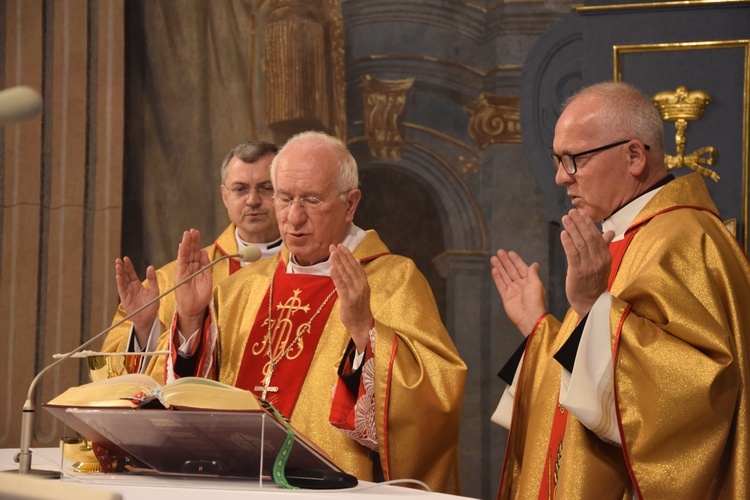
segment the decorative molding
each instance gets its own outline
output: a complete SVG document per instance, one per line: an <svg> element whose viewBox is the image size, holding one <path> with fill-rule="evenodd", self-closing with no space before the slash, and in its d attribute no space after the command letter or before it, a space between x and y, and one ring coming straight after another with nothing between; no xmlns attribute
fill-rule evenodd
<svg viewBox="0 0 750 500"><path fill-rule="evenodd" d="M439 138L468 152L473 156L477 158L481 155L481 152L475 149L466 143L449 135L432 128L408 122L402 122L402 127L413 129Z"/></svg>
<svg viewBox="0 0 750 500"><path fill-rule="evenodd" d="M639 9L647 9L656 8L663 9L667 8L698 7L713 7L729 5L746 4L750 3L750 0L680 0L676 1L652 2L595 6L580 6L576 7L576 11L583 13Z"/></svg>
<svg viewBox="0 0 750 500"><path fill-rule="evenodd" d="M406 92L413 86L414 78L409 78L397 80L381 80L366 74L361 84L363 95L365 133L371 154L375 157L401 160L401 149L404 142L399 130L399 119L406 103Z"/></svg>
<svg viewBox="0 0 750 500"><path fill-rule="evenodd" d="M471 66L459 62L446 59L440 59L435 57L420 55L398 54L373 54L365 56L359 56L354 58L354 62L382 60L400 60L414 62L426 62L454 68L471 73L482 78L487 76L486 72Z"/></svg>
<svg viewBox="0 0 750 500"><path fill-rule="evenodd" d="M437 30L467 38L479 42L483 42L487 11L480 6L470 3L453 0L449 1L433 0L414 2L405 2L401 0L380 0L376 2L371 0L349 0L343 3L347 16L347 29L357 29L362 26L387 25L406 22L413 24L421 33L425 30Z"/></svg>
<svg viewBox="0 0 750 500"><path fill-rule="evenodd" d="M487 74L479 69L452 60L425 56L413 56L402 54L393 54L389 55L372 55L352 58L347 69L347 79L349 87L349 96L355 90L351 87L360 82L367 75L385 79L392 79L415 78L415 85L421 89L434 88L447 93L457 93L459 102L467 102L476 97L480 90L493 91L486 88Z"/></svg>
<svg viewBox="0 0 750 500"><path fill-rule="evenodd" d="M486 93L482 93L479 98L469 104L465 107L472 115L469 122L468 131L471 136L477 143L482 150L493 144L521 144L519 97L494 96Z"/></svg>

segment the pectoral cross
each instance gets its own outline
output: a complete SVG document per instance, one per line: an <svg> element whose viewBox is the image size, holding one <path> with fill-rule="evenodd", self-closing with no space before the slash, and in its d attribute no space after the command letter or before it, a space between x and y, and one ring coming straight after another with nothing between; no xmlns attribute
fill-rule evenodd
<svg viewBox="0 0 750 500"><path fill-rule="evenodd" d="M275 386L270 386L271 378L273 374L273 368L276 367L272 365L269 369L268 373L263 381L263 385L255 386L254 391L262 391L262 399L266 399L267 392L275 393L279 391L279 387Z"/></svg>

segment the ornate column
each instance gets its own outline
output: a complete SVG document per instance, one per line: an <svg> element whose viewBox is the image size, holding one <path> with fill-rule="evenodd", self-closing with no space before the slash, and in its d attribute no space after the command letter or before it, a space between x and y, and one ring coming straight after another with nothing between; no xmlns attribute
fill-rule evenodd
<svg viewBox="0 0 750 500"><path fill-rule="evenodd" d="M457 348L469 369L464 396L460 435L459 451L462 473L468 477L473 477L484 466L482 457L486 456L488 440L484 432L489 425L480 409L489 402L482 396L484 383L492 369L485 358L489 355L491 330L489 326L489 305L488 279L490 275L489 266L489 253L482 251L447 250L434 258L433 262L441 276L446 279L446 302L448 306L445 321L446 328L452 335Z"/></svg>
<svg viewBox="0 0 750 500"><path fill-rule="evenodd" d="M266 80L265 88L266 104L265 121L270 128L277 130L291 123L303 128L323 128L327 130L330 124L329 103L326 74L326 46L324 24L320 0L272 0L267 24L265 44L265 58Z"/></svg>

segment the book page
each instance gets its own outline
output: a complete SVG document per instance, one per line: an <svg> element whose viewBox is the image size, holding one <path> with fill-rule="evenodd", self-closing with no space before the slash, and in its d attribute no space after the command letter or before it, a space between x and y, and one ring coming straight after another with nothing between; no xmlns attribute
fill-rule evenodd
<svg viewBox="0 0 750 500"><path fill-rule="evenodd" d="M48 405L85 407L133 407L137 406L128 399L139 392L149 394L160 385L153 378L144 374L127 374L70 388L48 402Z"/></svg>
<svg viewBox="0 0 750 500"><path fill-rule="evenodd" d="M171 383L161 389L161 400L170 406L179 409L206 409L246 411L261 410L260 406L254 394L251 392L208 379L196 377L185 377Z"/></svg>

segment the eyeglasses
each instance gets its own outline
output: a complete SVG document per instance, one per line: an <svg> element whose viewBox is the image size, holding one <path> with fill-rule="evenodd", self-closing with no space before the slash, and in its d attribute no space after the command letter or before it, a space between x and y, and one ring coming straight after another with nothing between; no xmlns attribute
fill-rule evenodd
<svg viewBox="0 0 750 500"><path fill-rule="evenodd" d="M313 196L307 196L296 199L284 194L275 194L272 198L277 209L282 210L290 209L293 204L297 203L300 208L305 211L314 211L322 206L325 201ZM343 201L345 198L346 192L338 193L338 197Z"/></svg>
<svg viewBox="0 0 750 500"><path fill-rule="evenodd" d="M272 186L267 184L263 184L253 187L246 184L239 184L239 183L231 186L221 185L226 189L227 189L232 197L236 199L243 199L250 195L250 193L254 190L261 199L268 200L273 198L274 190Z"/></svg>
<svg viewBox="0 0 750 500"><path fill-rule="evenodd" d="M568 154L558 155L554 153L551 154L551 159L555 169L558 169L561 163L566 172L570 175L575 175L578 169L575 160L578 157L600 152L612 148L625 144L631 141L633 139L628 139L609 144L575 154ZM644 144L645 149L650 150L649 146Z"/></svg>

